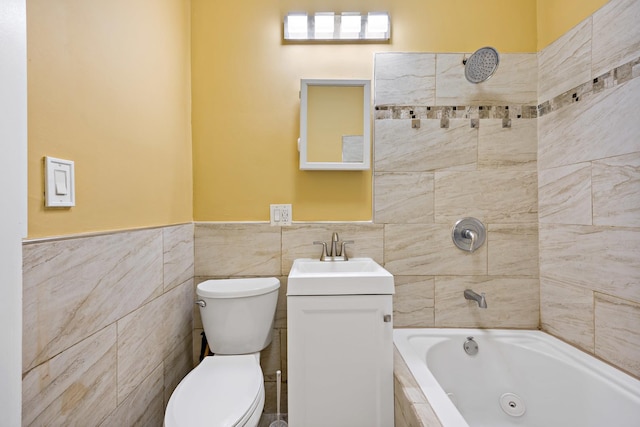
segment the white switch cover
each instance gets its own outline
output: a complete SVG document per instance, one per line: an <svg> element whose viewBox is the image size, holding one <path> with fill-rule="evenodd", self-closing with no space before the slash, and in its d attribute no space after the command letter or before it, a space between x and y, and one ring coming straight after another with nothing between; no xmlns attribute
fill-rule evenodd
<svg viewBox="0 0 640 427"><path fill-rule="evenodd" d="M290 226L292 218L292 209L291 204L270 204L270 222L272 226Z"/></svg>
<svg viewBox="0 0 640 427"><path fill-rule="evenodd" d="M74 161L60 159L46 156L45 159L45 207L70 207L75 206L75 190L74 165Z"/></svg>

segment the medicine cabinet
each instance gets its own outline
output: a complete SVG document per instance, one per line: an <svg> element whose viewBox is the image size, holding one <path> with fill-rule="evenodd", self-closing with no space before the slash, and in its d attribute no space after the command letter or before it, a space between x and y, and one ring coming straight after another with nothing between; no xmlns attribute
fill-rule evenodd
<svg viewBox="0 0 640 427"><path fill-rule="evenodd" d="M342 80L302 79L300 94L301 103L300 118L300 137L298 141L298 147L300 154L300 170L370 170L371 133L370 129L371 123L370 111L371 89L369 80Z"/></svg>

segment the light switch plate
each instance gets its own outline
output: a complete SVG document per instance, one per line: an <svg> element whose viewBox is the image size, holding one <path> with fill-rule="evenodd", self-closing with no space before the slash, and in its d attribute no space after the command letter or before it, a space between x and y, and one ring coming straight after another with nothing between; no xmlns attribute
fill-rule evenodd
<svg viewBox="0 0 640 427"><path fill-rule="evenodd" d="M75 206L75 186L74 161L45 156L45 207L70 207Z"/></svg>
<svg viewBox="0 0 640 427"><path fill-rule="evenodd" d="M291 204L270 204L270 222L272 226L290 226L292 218L292 209Z"/></svg>

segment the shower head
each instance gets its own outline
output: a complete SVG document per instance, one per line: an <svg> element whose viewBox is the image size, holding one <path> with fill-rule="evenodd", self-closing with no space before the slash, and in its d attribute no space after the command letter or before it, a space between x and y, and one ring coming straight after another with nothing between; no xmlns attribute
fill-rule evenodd
<svg viewBox="0 0 640 427"><path fill-rule="evenodd" d="M483 82L489 79L495 72L499 63L499 56L497 50L491 47L484 47L479 49L463 62L465 66L465 76L468 81L475 84Z"/></svg>

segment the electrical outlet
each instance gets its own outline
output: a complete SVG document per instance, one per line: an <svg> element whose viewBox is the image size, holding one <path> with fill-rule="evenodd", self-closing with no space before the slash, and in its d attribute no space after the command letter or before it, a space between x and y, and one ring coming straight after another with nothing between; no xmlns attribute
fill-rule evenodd
<svg viewBox="0 0 640 427"><path fill-rule="evenodd" d="M272 226L290 226L292 219L292 209L291 204L270 204L270 222Z"/></svg>

